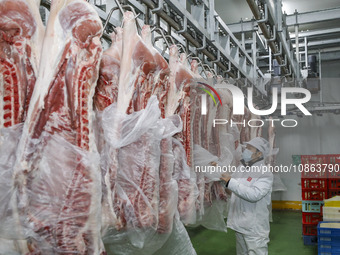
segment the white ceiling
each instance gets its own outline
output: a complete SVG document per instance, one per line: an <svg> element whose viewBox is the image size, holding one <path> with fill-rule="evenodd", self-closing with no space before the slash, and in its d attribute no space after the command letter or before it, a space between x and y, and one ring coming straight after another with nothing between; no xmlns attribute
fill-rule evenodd
<svg viewBox="0 0 340 255"><path fill-rule="evenodd" d="M215 0L215 9L224 21L228 24L240 22L241 18L245 21L252 19L253 16L247 3L245 0ZM288 14L293 14L297 8L297 12L306 12L333 8L340 7L340 0L283 0L282 2L283 6L283 10Z"/></svg>

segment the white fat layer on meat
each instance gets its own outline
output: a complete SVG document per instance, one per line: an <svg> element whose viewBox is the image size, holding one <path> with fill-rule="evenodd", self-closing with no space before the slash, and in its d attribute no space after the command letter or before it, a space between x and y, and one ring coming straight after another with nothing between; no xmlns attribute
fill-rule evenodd
<svg viewBox="0 0 340 255"><path fill-rule="evenodd" d="M40 0L26 0L27 5L28 5L33 16L36 24L36 29L35 33L31 39L30 41L31 45L31 51L32 57L34 60L30 62L32 62L32 66L35 74L38 75L38 70L41 57L41 53L43 40L45 32L45 28L42 22L39 9L40 4Z"/></svg>
<svg viewBox="0 0 340 255"><path fill-rule="evenodd" d="M136 45L141 39L137 33L137 29L135 24L135 20L134 16L132 12L125 12L124 17L123 42L124 40L123 48L120 73L117 103L118 111L125 113L128 107L134 91L134 82L140 70L135 70L135 73L133 75L132 71L134 68L134 64L132 60L132 56Z"/></svg>

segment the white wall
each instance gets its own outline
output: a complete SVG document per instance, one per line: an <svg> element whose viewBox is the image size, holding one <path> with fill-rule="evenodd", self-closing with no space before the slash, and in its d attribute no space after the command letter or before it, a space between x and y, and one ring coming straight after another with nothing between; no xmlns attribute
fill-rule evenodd
<svg viewBox="0 0 340 255"><path fill-rule="evenodd" d="M336 115L327 113L322 116L313 115L301 118L295 117L298 122L298 126L294 128L290 128L276 127L276 145L281 149L277 157L277 164L288 165L292 164L292 155L323 154L340 154L340 115ZM340 103L340 61L322 62L322 74L323 96L324 102L336 102ZM272 197L273 200L301 201L301 191L300 180L301 176L300 173L292 173L288 174L282 173L280 175L283 182L287 186L287 191L281 192L275 192ZM318 95L313 96L312 100L318 100Z"/></svg>

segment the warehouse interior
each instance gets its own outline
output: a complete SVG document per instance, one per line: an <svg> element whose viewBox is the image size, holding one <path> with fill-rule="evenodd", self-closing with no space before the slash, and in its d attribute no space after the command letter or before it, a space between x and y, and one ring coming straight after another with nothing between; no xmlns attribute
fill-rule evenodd
<svg viewBox="0 0 340 255"><path fill-rule="evenodd" d="M288 254L323 255L340 254L340 141L339 137L340 119L340 1L292 0L43 0L17 0L38 12L46 35L37 45L32 31L30 47L41 47L42 54L51 52L50 60L40 60L31 101L24 114L28 118L6 125L6 79L7 71L4 64L15 44L5 37L11 27L6 10L17 11L13 0L0 0L0 27L0 108L0 249L0 255L40 254L125 255L165 255ZM228 213L233 210L232 196L243 199L230 185L233 175L214 174L198 173L199 166L240 166L249 142L258 137L266 138L267 156L254 145L268 166L281 166L281 170L273 171L271 188L260 200L268 195L271 201L267 208L270 222L269 242L262 252L252 252L240 253L236 230L229 226ZM61 93L79 95L76 91L69 92L69 73L62 71L49 78L50 71L60 67L59 62L64 56L72 70L76 70L82 55L72 56L80 44L86 49L97 49L98 58L95 62L90 55L81 61L92 64L85 79L92 84L89 112L91 127L83 147L68 141L70 134L65 135L66 142L54 136L67 119L55 120L54 112L46 110L48 105L53 108ZM67 54L62 52L67 37L75 24L83 18L99 25L101 30L96 34L85 30L96 27L87 25L80 28L90 39L75 43ZM148 87L142 94L137 87L150 78L158 86L162 82L170 85L180 75L171 76L173 67L185 69L190 80L176 82L174 93L160 94L165 86L158 90ZM137 40L145 40L151 54L143 52L131 62L135 55L123 52ZM80 15L63 16L71 27L64 26L59 16L65 8L76 3L86 5L87 13L75 8L71 11ZM88 168L92 178L73 179L77 172ZM61 83L59 93L50 80L63 75L67 77ZM162 71L148 74L142 69L154 65L162 66ZM87 191L96 197L85 205L79 200ZM244 105L236 105L237 100L231 87L242 93ZM266 124L260 126L239 126L253 119ZM304 170L317 165L325 166L326 171L316 172ZM44 126L39 121L45 118L48 125L41 134L33 129ZM163 162L171 166L171 172L162 173ZM170 95L180 98L172 110ZM157 167L156 176L143 172ZM84 101L74 102L70 98L67 104L85 105ZM154 62L149 65L143 65L152 54ZM127 54L131 60L123 67L123 59ZM70 119L74 121L81 110L77 109ZM142 191L153 185L158 188L148 192ZM133 27L130 38L124 28ZM124 81L123 71L132 69ZM72 122L65 130L73 129L77 125ZM117 49L119 40L123 40L119 54ZM175 49L177 62L171 65ZM322 234L322 228L329 230L332 234ZM140 185L147 177L151 184ZM109 53L119 57L109 61ZM143 68L139 69L132 66L138 62ZM330 222L336 225L323 225L319 222ZM117 86L112 91L103 86ZM180 202L180 192L187 192ZM162 81L163 72L170 76ZM201 129L195 133L195 122ZM203 102L208 106L203 114ZM164 105L159 94L166 98ZM70 204L65 202L73 194ZM267 124L274 119L276 125ZM238 122L233 127L229 121ZM254 177L247 177L250 184ZM91 222L83 225L82 220ZM288 122L296 125L283 125Z"/></svg>

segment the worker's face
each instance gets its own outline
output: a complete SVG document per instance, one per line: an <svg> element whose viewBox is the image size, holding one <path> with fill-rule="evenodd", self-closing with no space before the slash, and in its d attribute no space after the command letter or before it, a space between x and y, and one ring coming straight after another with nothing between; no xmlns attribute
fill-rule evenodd
<svg viewBox="0 0 340 255"><path fill-rule="evenodd" d="M252 152L253 153L252 155L252 159L258 158L262 156L262 153L256 149L256 148L251 145L247 144L246 147L246 148Z"/></svg>

